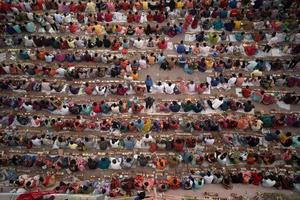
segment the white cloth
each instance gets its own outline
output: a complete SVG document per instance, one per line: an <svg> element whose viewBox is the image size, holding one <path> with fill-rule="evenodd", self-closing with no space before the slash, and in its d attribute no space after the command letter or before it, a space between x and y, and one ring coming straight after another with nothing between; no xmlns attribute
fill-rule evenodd
<svg viewBox="0 0 300 200"><path fill-rule="evenodd" d="M173 94L174 92L175 84L168 85L170 84L166 84L165 83L164 88L165 93L169 94Z"/></svg>
<svg viewBox="0 0 300 200"><path fill-rule="evenodd" d="M110 158L111 163L110 166L111 169L119 170L122 169L121 166L122 159L120 158Z"/></svg>
<svg viewBox="0 0 300 200"><path fill-rule="evenodd" d="M196 85L194 82L193 84L189 83L188 86L188 90L190 93L194 93L196 89Z"/></svg>
<svg viewBox="0 0 300 200"><path fill-rule="evenodd" d="M236 77L232 77L228 80L228 84L230 87L235 85L237 78Z"/></svg>
<svg viewBox="0 0 300 200"><path fill-rule="evenodd" d="M205 138L204 140L205 144L211 145L214 144L215 139L211 138Z"/></svg>
<svg viewBox="0 0 300 200"><path fill-rule="evenodd" d="M205 184L211 184L214 178L215 177L211 174L210 176L206 175L203 177L205 182Z"/></svg>
<svg viewBox="0 0 300 200"><path fill-rule="evenodd" d="M279 38L276 36L274 37L273 37L268 41L268 45L272 46L273 45L277 44L279 42Z"/></svg>
<svg viewBox="0 0 300 200"><path fill-rule="evenodd" d="M37 138L36 138L32 140L32 144L35 146L41 146L41 139Z"/></svg>
<svg viewBox="0 0 300 200"><path fill-rule="evenodd" d="M25 36L24 45L26 47L34 47L35 45L34 41L32 40L34 39L29 39L26 37Z"/></svg>
<svg viewBox="0 0 300 200"><path fill-rule="evenodd" d="M209 56L208 55L210 51L210 47L208 46L204 47L201 47L201 48L200 52L205 56Z"/></svg>
<svg viewBox="0 0 300 200"><path fill-rule="evenodd" d="M138 41L140 40L134 40L134 42L133 46L139 49L141 49L144 45L144 41L142 40Z"/></svg>
<svg viewBox="0 0 300 200"><path fill-rule="evenodd" d="M212 103L212 108L214 109L218 109L223 103L223 99L222 101L217 98L218 99L213 100Z"/></svg>
<svg viewBox="0 0 300 200"><path fill-rule="evenodd" d="M119 146L120 141L118 140L113 143L112 139L111 141L110 139L110 144L112 148L118 148Z"/></svg>
<svg viewBox="0 0 300 200"><path fill-rule="evenodd" d="M153 91L156 93L164 93L164 85L162 84L160 85L154 85L153 87Z"/></svg>
<svg viewBox="0 0 300 200"><path fill-rule="evenodd" d="M59 76L63 77L65 75L66 71L65 69L60 67L60 69L59 67L56 71Z"/></svg>
<svg viewBox="0 0 300 200"><path fill-rule="evenodd" d="M263 179L262 181L262 185L265 187L273 187L276 183L276 181L275 180L267 179Z"/></svg>

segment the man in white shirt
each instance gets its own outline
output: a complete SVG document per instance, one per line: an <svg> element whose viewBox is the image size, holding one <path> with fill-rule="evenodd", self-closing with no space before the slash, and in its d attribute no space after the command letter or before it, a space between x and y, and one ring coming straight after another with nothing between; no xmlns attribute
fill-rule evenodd
<svg viewBox="0 0 300 200"><path fill-rule="evenodd" d="M276 36L276 32L272 33L272 36L268 42L265 46L263 50L263 52L264 52L268 53L272 48L272 47L278 43L279 42L279 38Z"/></svg>
<svg viewBox="0 0 300 200"><path fill-rule="evenodd" d="M67 115L71 113L69 113L69 108L65 105L63 105L59 112L59 114L63 115Z"/></svg>
<svg viewBox="0 0 300 200"><path fill-rule="evenodd" d="M77 48L83 48L85 45L83 40L78 37L76 37L75 44Z"/></svg>
<svg viewBox="0 0 300 200"><path fill-rule="evenodd" d="M72 21L72 17L70 13L68 14L65 13L64 16L64 23L68 24Z"/></svg>
<svg viewBox="0 0 300 200"><path fill-rule="evenodd" d="M122 158L110 158L111 163L110 166L111 169L119 170L123 168L121 167L122 159Z"/></svg>
<svg viewBox="0 0 300 200"><path fill-rule="evenodd" d="M66 72L66 70L62 67L60 67L56 69L56 71L59 77L64 77L64 76Z"/></svg>
<svg viewBox="0 0 300 200"><path fill-rule="evenodd" d="M210 51L210 46L207 46L206 43L203 43L203 47L202 45L200 52L205 56L208 56Z"/></svg>
<svg viewBox="0 0 300 200"><path fill-rule="evenodd" d="M54 14L54 18L57 24L58 23L59 24L63 22L63 17L58 11Z"/></svg>
<svg viewBox="0 0 300 200"><path fill-rule="evenodd" d="M228 80L228 84L230 88L231 87L235 85L237 78L235 74L232 74L231 78Z"/></svg>
<svg viewBox="0 0 300 200"><path fill-rule="evenodd" d="M42 145L41 140L41 139L37 137L34 139L32 139L32 144L35 146L41 146Z"/></svg>
<svg viewBox="0 0 300 200"><path fill-rule="evenodd" d="M214 178L213 174L209 172L202 178L204 178L205 184L211 184Z"/></svg>
<svg viewBox="0 0 300 200"><path fill-rule="evenodd" d="M170 82L167 84L165 84L164 89L165 93L169 94L173 94L174 92L175 84L173 84Z"/></svg>
<svg viewBox="0 0 300 200"><path fill-rule="evenodd" d="M153 86L153 92L156 93L160 93L160 94L164 93L164 84L160 83L162 82L157 82L159 83Z"/></svg>
<svg viewBox="0 0 300 200"><path fill-rule="evenodd" d="M136 38L138 39L134 40L134 42L133 46L139 49L140 49L144 46L144 42L145 41L141 40L141 38Z"/></svg>
<svg viewBox="0 0 300 200"><path fill-rule="evenodd" d="M214 110L218 109L223 103L224 101L223 102L223 98L221 95L220 97L213 100L214 101L208 100L207 101L208 105Z"/></svg>
<svg viewBox="0 0 300 200"><path fill-rule="evenodd" d="M45 56L45 61L48 63L52 62L54 58L54 55L47 53Z"/></svg>
<svg viewBox="0 0 300 200"><path fill-rule="evenodd" d="M27 36L29 37L25 36L24 39L24 46L27 47L36 47L36 45L33 40L31 36Z"/></svg>
<svg viewBox="0 0 300 200"><path fill-rule="evenodd" d="M231 42L228 44L227 51L228 54L233 54L234 50L234 47Z"/></svg>
<svg viewBox="0 0 300 200"><path fill-rule="evenodd" d="M195 85L194 81L190 81L188 84L188 89L189 93L194 93L196 89L196 83Z"/></svg>
<svg viewBox="0 0 300 200"><path fill-rule="evenodd" d="M293 42L296 44L300 44L300 31L294 35Z"/></svg>

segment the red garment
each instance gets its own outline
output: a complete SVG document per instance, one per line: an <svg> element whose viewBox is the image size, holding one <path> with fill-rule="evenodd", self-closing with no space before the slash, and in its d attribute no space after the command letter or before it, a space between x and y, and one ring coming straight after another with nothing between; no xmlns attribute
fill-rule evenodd
<svg viewBox="0 0 300 200"><path fill-rule="evenodd" d="M244 49L247 56L252 56L256 54L256 47L254 46L245 46Z"/></svg>
<svg viewBox="0 0 300 200"><path fill-rule="evenodd" d="M0 10L9 11L11 10L11 4L7 3L6 3L3 1L1 1L0 4Z"/></svg>
<svg viewBox="0 0 300 200"><path fill-rule="evenodd" d="M147 17L147 21L149 22L153 20L153 15L152 14L148 14Z"/></svg>
<svg viewBox="0 0 300 200"><path fill-rule="evenodd" d="M99 12L97 14L97 21L103 21L104 19L103 13Z"/></svg>
<svg viewBox="0 0 300 200"><path fill-rule="evenodd" d="M139 15L134 15L134 19L135 23L139 23L141 19L141 16Z"/></svg>
<svg viewBox="0 0 300 200"><path fill-rule="evenodd" d="M125 95L128 90L128 88L120 87L118 87L117 90L117 95L121 95L121 96Z"/></svg>
<svg viewBox="0 0 300 200"><path fill-rule="evenodd" d="M84 19L84 14L82 13L78 13L77 15L77 19L79 23L83 23Z"/></svg>
<svg viewBox="0 0 300 200"><path fill-rule="evenodd" d="M211 15L212 18L217 18L219 15L219 11L213 11Z"/></svg>
<svg viewBox="0 0 300 200"><path fill-rule="evenodd" d="M191 27L192 29L196 29L198 26L199 21L198 18L194 18L193 23L192 21Z"/></svg>
<svg viewBox="0 0 300 200"><path fill-rule="evenodd" d="M257 32L258 33L254 33L254 41L256 42L260 42L263 38L261 34Z"/></svg>
<svg viewBox="0 0 300 200"><path fill-rule="evenodd" d="M128 14L127 18L127 22L130 23L134 22L135 18L136 17L132 14Z"/></svg>
<svg viewBox="0 0 300 200"><path fill-rule="evenodd" d="M252 172L251 176L252 178L252 183L253 185L257 185L258 186L261 182L263 178L262 176L255 172Z"/></svg>
<svg viewBox="0 0 300 200"><path fill-rule="evenodd" d="M243 87L242 92L243 97L248 98L251 96L251 91L252 93L251 89L247 88L249 89L245 88L244 88Z"/></svg>
<svg viewBox="0 0 300 200"><path fill-rule="evenodd" d="M206 89L206 86L203 84L198 84L196 87L196 92L197 90L198 94L202 94Z"/></svg>
<svg viewBox="0 0 300 200"><path fill-rule="evenodd" d="M101 108L99 104L98 103L94 106L93 107L93 112L98 113L102 112L101 111Z"/></svg>
<svg viewBox="0 0 300 200"><path fill-rule="evenodd" d="M184 148L184 141L182 140L176 140L173 144L175 151L180 152L182 152Z"/></svg>
<svg viewBox="0 0 300 200"><path fill-rule="evenodd" d="M275 98L274 100L273 96L269 95L264 95L262 101L263 104L268 105L275 103Z"/></svg>
<svg viewBox="0 0 300 200"><path fill-rule="evenodd" d="M220 3L220 7L223 8L227 8L228 6L228 0L221 0Z"/></svg>
<svg viewBox="0 0 300 200"><path fill-rule="evenodd" d="M77 12L78 10L77 6L74 2L73 4L70 4L69 7L70 12Z"/></svg>
<svg viewBox="0 0 300 200"><path fill-rule="evenodd" d="M76 33L78 29L77 25L74 23L70 25L69 28L70 32L72 33Z"/></svg>
<svg viewBox="0 0 300 200"><path fill-rule="evenodd" d="M107 22L111 22L113 18L113 14L109 13L106 13L104 18L105 18L106 23Z"/></svg>
<svg viewBox="0 0 300 200"><path fill-rule="evenodd" d="M77 10L80 12L84 12L86 8L86 5L83 3L79 4L78 3Z"/></svg>
<svg viewBox="0 0 300 200"><path fill-rule="evenodd" d="M42 11L40 10L44 10L43 9L44 0L37 0L36 7L35 6L36 10Z"/></svg>
<svg viewBox="0 0 300 200"><path fill-rule="evenodd" d="M118 51L121 45L118 41L116 42L112 45L112 50L114 51Z"/></svg>
<svg viewBox="0 0 300 200"><path fill-rule="evenodd" d="M159 43L158 45L159 49L166 49L167 47L167 42L164 40L160 42Z"/></svg>
<svg viewBox="0 0 300 200"><path fill-rule="evenodd" d="M187 15L185 19L185 23L190 24L193 22L193 17L190 13L189 15Z"/></svg>
<svg viewBox="0 0 300 200"><path fill-rule="evenodd" d="M85 93L88 95L92 95L93 89L95 89L91 86L89 86L85 88Z"/></svg>
<svg viewBox="0 0 300 200"><path fill-rule="evenodd" d="M178 123L171 123L170 125L170 129L177 130L175 129L179 129L179 127L180 127Z"/></svg>
<svg viewBox="0 0 300 200"><path fill-rule="evenodd" d="M60 45L60 49L68 49L69 47L68 42L65 40L61 42Z"/></svg>
<svg viewBox="0 0 300 200"><path fill-rule="evenodd" d="M157 147L156 143L151 143L149 149L150 153L151 151L152 153L157 151Z"/></svg>
<svg viewBox="0 0 300 200"><path fill-rule="evenodd" d="M127 2L123 2L121 5L122 10L126 11L130 9L130 4Z"/></svg>
<svg viewBox="0 0 300 200"><path fill-rule="evenodd" d="M155 19L157 22L158 23L162 23L164 20L164 16L161 14L157 14L155 17Z"/></svg>
<svg viewBox="0 0 300 200"><path fill-rule="evenodd" d="M186 146L189 148L195 148L195 147L197 143L195 138L188 138L186 141Z"/></svg>
<svg viewBox="0 0 300 200"><path fill-rule="evenodd" d="M238 15L238 11L235 7L234 9L231 9L230 13L230 17L237 17Z"/></svg>

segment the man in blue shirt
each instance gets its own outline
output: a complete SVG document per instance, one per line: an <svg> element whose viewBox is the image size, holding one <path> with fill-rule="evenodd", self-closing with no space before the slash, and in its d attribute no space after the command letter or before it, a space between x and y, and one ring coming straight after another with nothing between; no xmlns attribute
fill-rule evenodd
<svg viewBox="0 0 300 200"><path fill-rule="evenodd" d="M184 46L183 41L181 41L179 45L177 46L177 50L176 48L178 54L182 54L185 53L186 49L185 44Z"/></svg>
<svg viewBox="0 0 300 200"><path fill-rule="evenodd" d="M151 91L151 87L153 86L153 82L150 76L151 75L147 75L145 82L146 88L147 88L147 92L150 93Z"/></svg>

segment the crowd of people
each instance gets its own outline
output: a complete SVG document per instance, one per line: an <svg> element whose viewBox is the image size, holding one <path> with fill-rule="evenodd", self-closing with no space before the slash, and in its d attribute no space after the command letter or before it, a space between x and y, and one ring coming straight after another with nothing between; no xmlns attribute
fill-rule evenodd
<svg viewBox="0 0 300 200"><path fill-rule="evenodd" d="M91 180L72 182L62 181L57 183L55 175L39 176L41 175L31 176L24 174L17 178L15 174L11 171L3 171L2 174L9 177L12 184L16 185L19 189L14 191L19 194L37 187L48 188L55 186L55 189L51 193L82 194L90 194L108 196L112 197L133 195L135 189L139 192L136 193L138 199L144 199L146 196L146 192L153 190L155 187L158 192L165 192L169 190L183 189L188 190L197 190L208 184L221 184L228 189L232 188L233 184L244 184L261 185L267 188L274 188L290 190L294 188L299 188L299 176L286 173L280 173L264 171L237 171L227 172L208 170L210 171L196 172L189 172L188 175L182 177L176 176L172 176L162 177L157 180L150 176L140 175L126 176L109 176L105 181ZM86 163L91 170L98 166L96 166L95 160L89 159ZM76 160L71 160L70 169L77 168ZM62 166L66 165L64 161L62 161ZM14 160L18 163L18 157ZM30 166L30 159L28 159L28 163ZM105 166L107 161L103 160ZM143 164L143 159L140 160Z"/></svg>
<svg viewBox="0 0 300 200"><path fill-rule="evenodd" d="M154 189L159 192L165 192L170 189L182 189L189 190L202 188L207 184L222 184L225 189L232 189L233 184L251 184L265 187L300 191L300 175L296 171L300 165L300 137L298 131L300 124L300 114L293 111L299 107L300 97L297 92L300 85L299 68L300 37L299 24L299 2L290 0L149 0L89 0L85 1L47 0L6 0L0 2L0 46L1 50L0 79L0 145L3 151L0 157L0 179L22 198L34 192L44 190L50 193L103 195L112 197L134 195L136 200L142 200ZM139 171L170 173L175 169L176 176L150 176L129 173L131 169ZM159 73L173 73L178 68L182 68L182 78L174 80L161 77ZM18 168L34 170L35 174L21 174ZM128 176L112 176L112 172L128 172ZM108 173L108 178L98 178L99 173ZM88 178L91 172L95 176ZM68 181L69 175L74 179ZM49 200L56 198L50 195Z"/></svg>

